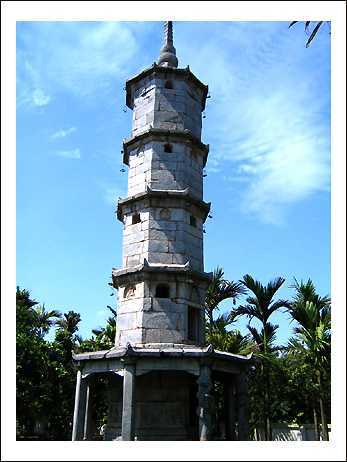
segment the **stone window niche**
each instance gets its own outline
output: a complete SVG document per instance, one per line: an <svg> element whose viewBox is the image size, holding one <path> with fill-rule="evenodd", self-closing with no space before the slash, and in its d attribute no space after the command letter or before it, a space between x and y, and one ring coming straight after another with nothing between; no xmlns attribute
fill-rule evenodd
<svg viewBox="0 0 347 462"><path fill-rule="evenodd" d="M165 143L164 146L164 152L167 153L172 153L172 145L169 143Z"/></svg>
<svg viewBox="0 0 347 462"><path fill-rule="evenodd" d="M127 286L124 290L123 298L126 299L127 299L131 298L135 296L136 288L135 286L131 285L132 286Z"/></svg>
<svg viewBox="0 0 347 462"><path fill-rule="evenodd" d="M155 297L158 298L170 298L170 288L168 284L159 284L156 286Z"/></svg>
<svg viewBox="0 0 347 462"><path fill-rule="evenodd" d="M164 87L166 88L164 89L173 89L173 84L171 80L167 80L165 83Z"/></svg>
<svg viewBox="0 0 347 462"><path fill-rule="evenodd" d="M188 340L194 342L198 342L199 338L200 316L200 309L190 306L188 306L188 315L187 336Z"/></svg>
<svg viewBox="0 0 347 462"><path fill-rule="evenodd" d="M191 215L190 216L190 225L194 227L197 227L197 221L195 216Z"/></svg>
<svg viewBox="0 0 347 462"><path fill-rule="evenodd" d="M132 216L132 224L136 224L141 222L140 213L134 213Z"/></svg>

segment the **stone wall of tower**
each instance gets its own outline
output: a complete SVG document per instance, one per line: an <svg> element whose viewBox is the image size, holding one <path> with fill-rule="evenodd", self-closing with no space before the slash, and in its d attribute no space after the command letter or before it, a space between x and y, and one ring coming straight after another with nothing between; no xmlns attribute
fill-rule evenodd
<svg viewBox="0 0 347 462"><path fill-rule="evenodd" d="M168 69L167 73L158 75L152 75L145 78L135 84L132 90L133 104L133 119L132 136L136 136L146 131L150 128L160 128L172 130L188 130L193 133L196 137L200 138L201 134L201 116L203 96L203 90L196 86L193 82L177 77L177 74Z"/></svg>
<svg viewBox="0 0 347 462"><path fill-rule="evenodd" d="M204 314L202 309L205 287L198 281L190 281L185 277L163 272L159 272L143 278L132 280L120 286L118 295L117 340L118 344L125 345L128 341L132 344L170 343L202 343L204 336ZM199 317L199 331L195 342L189 340L187 306L195 307ZM158 284L166 284L169 289L169 296L164 298L156 298L156 290Z"/></svg>
<svg viewBox="0 0 347 462"><path fill-rule="evenodd" d="M208 279L203 267L203 225L210 206L203 201L203 170L209 147L200 142L201 128L201 114L205 104L206 88L188 70L153 68L127 82L127 105L133 109L133 122L131 138L123 142L124 161L128 166L128 196L118 202L117 216L123 223L123 268L113 273L114 286L118 288L117 328L116 345L164 343L185 343L202 344L204 340L204 297Z"/></svg>
<svg viewBox="0 0 347 462"><path fill-rule="evenodd" d="M146 191L146 187L149 186L153 189L160 189L181 190L189 187L191 194L201 199L203 195L203 187L202 174L204 162L204 158L200 148L192 145L192 143L175 140L170 140L163 138L155 141L149 140L138 143L129 150L128 197Z"/></svg>
<svg viewBox="0 0 347 462"><path fill-rule="evenodd" d="M124 225L123 236L123 267L132 267L141 263L144 258L151 263L176 264L184 265L189 261L192 269L203 272L203 218L200 210L196 205L187 203L186 199L174 197L164 203L161 198L149 200L145 197L123 207L123 221ZM134 218L139 214L140 223L133 223ZM189 222L194 220L194 225Z"/></svg>

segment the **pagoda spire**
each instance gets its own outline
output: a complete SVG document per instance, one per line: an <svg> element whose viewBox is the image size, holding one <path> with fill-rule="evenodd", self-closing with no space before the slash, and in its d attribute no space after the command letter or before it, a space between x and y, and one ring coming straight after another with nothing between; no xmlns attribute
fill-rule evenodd
<svg viewBox="0 0 347 462"><path fill-rule="evenodd" d="M172 21L165 21L164 24L164 44L160 51L160 54L158 62L160 66L177 68L178 64L178 60L176 56L176 50L173 44L173 28Z"/></svg>

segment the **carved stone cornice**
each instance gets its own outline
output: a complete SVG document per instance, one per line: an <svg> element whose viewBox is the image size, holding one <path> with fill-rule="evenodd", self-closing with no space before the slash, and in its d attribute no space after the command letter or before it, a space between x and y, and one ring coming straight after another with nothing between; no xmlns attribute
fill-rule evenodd
<svg viewBox="0 0 347 462"><path fill-rule="evenodd" d="M163 202L162 207L166 206L165 205L165 199L176 199L181 200L185 203L194 205L200 209L202 213L203 223L206 219L210 210L211 204L210 202L207 203L203 201L198 199L190 193L189 187L183 190L155 190L147 186L146 191L128 197L123 199L121 197L118 201L117 210L117 219L123 222L123 208L128 205L134 202L141 201L147 199L155 199L160 198Z"/></svg>
<svg viewBox="0 0 347 462"><path fill-rule="evenodd" d="M201 283L208 285L212 277L212 273L199 272L191 269L189 262L184 265L174 264L150 264L145 258L142 264L132 267L117 269L113 268L112 273L112 283L115 288L125 285L130 282L139 281L150 279L150 275L154 273L165 273L173 275L175 277L180 277L182 280L187 282L192 281L198 281Z"/></svg>
<svg viewBox="0 0 347 462"><path fill-rule="evenodd" d="M171 130L159 128L150 128L144 132L130 138L123 140L123 163L129 166L129 153L130 149L134 149L136 145L140 146L144 143L152 140L156 141L161 140L165 142L177 140L181 142L185 142L197 147L201 152L203 156L203 168L206 164L209 151L209 145L203 143L190 131L186 129L184 130Z"/></svg>

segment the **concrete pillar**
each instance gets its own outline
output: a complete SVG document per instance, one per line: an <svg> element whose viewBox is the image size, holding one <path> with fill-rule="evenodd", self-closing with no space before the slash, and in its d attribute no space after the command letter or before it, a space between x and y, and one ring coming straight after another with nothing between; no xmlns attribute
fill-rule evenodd
<svg viewBox="0 0 347 462"><path fill-rule="evenodd" d="M210 365L206 364L201 364L200 369L200 375L198 381L198 401L199 423L199 441L205 441L210 440L211 436L211 425L212 421L211 416L211 390L212 386L211 379L211 370Z"/></svg>
<svg viewBox="0 0 347 462"><path fill-rule="evenodd" d="M235 425L236 409L235 405L234 384L233 380L231 376L225 384L225 397L224 395L226 412L225 413L225 432L226 440L235 440Z"/></svg>
<svg viewBox="0 0 347 462"><path fill-rule="evenodd" d="M122 441L130 441L134 440L135 422L135 388L136 366L134 362L124 361L124 365L123 372L124 370L123 389L123 400L122 423Z"/></svg>
<svg viewBox="0 0 347 462"><path fill-rule="evenodd" d="M84 429L85 409L86 398L87 380L85 377L83 380L82 375L80 368L77 372L76 386L74 411L73 422L72 441L76 441L84 439L83 438Z"/></svg>
<svg viewBox="0 0 347 462"><path fill-rule="evenodd" d="M248 386L246 374L243 370L236 376L236 399L237 403L238 423L238 440L243 441L247 441L249 438L248 408Z"/></svg>
<svg viewBox="0 0 347 462"><path fill-rule="evenodd" d="M86 389L85 410L84 425L83 440L90 440L91 434L90 436L91 422L91 386L90 379L87 383Z"/></svg>

